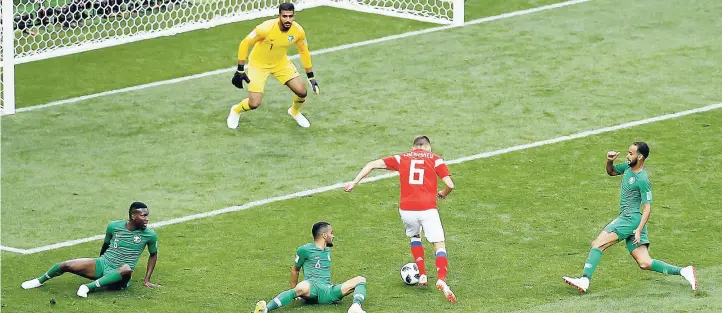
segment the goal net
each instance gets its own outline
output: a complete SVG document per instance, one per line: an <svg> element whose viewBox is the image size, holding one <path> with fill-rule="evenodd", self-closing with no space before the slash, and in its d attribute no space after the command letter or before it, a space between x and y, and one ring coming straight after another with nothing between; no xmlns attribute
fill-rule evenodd
<svg viewBox="0 0 722 313"><path fill-rule="evenodd" d="M277 15L277 7L284 2L293 2L298 10L322 6L327 6L443 24L463 24L463 0L269 0L2 0L2 25L3 29L2 54L3 87L2 94L3 115L14 113L13 90L5 90L13 88L13 69L14 65L152 38L171 35L246 20Z"/></svg>

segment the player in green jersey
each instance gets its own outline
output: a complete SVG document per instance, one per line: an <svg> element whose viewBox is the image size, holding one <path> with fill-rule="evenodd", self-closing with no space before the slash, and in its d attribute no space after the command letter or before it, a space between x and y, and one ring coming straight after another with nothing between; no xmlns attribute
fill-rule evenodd
<svg viewBox="0 0 722 313"><path fill-rule="evenodd" d="M585 263L582 278L562 277L566 283L577 288L581 292L586 292L595 269L605 249L623 240L625 241L627 249L641 269L667 274L683 276L691 285L692 290L697 290L696 269L692 266L681 268L650 257L648 249L649 243L646 225L650 215L652 199L651 184L643 164L649 156L649 146L643 142L634 142L629 148L627 155L627 162L614 165L614 160L619 156L617 152L611 151L607 153L606 170L609 176L623 175L620 196L620 209L619 216L608 224L591 244L591 248Z"/></svg>
<svg viewBox="0 0 722 313"><path fill-rule="evenodd" d="M268 302L260 300L256 305L254 313L265 313L279 308L290 303L297 298L303 299L308 303L328 304L338 302L344 297L353 293L353 303L347 313L365 313L361 306L366 296L366 278L359 276L355 277L339 285L331 284L331 262L330 249L333 245L334 234L332 226L326 222L318 222L313 225L312 230L314 242L300 246L296 252L295 262L292 268L290 280L291 284L291 289L284 291ZM304 280L298 283L300 269L303 269Z"/></svg>
<svg viewBox="0 0 722 313"><path fill-rule="evenodd" d="M130 279L139 258L147 245L150 254L144 281L145 287L153 287L160 286L149 282L157 260L158 243L156 232L147 226L149 212L146 205L140 202L133 202L129 209L129 219L110 222L107 226L104 242L101 249L99 258L83 258L71 260L55 264L48 271L38 278L21 283L24 289L40 287L48 280L68 272L90 279L95 281L80 286L77 292L78 296L85 298L89 291L100 288L119 289L128 287Z"/></svg>

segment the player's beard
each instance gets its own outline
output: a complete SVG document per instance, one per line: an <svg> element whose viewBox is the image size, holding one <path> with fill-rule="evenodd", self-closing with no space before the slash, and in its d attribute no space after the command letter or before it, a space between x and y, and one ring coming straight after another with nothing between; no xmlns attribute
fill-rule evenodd
<svg viewBox="0 0 722 313"><path fill-rule="evenodd" d="M628 165L631 167L633 167L637 165L637 159L635 158L636 159L628 160Z"/></svg>
<svg viewBox="0 0 722 313"><path fill-rule="evenodd" d="M333 242L327 242L327 247L333 247L333 245L334 247Z"/></svg>

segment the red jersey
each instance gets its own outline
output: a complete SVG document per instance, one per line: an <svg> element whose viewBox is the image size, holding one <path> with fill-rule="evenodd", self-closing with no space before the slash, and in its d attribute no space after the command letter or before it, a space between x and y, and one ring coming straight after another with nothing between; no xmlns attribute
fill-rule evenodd
<svg viewBox="0 0 722 313"><path fill-rule="evenodd" d="M410 211L419 211L437 208L437 192L438 180L437 176L443 178L450 175L449 170L442 158L431 152L421 149L415 149L409 152L384 158L382 158L388 170L398 171L400 175L400 209Z"/></svg>

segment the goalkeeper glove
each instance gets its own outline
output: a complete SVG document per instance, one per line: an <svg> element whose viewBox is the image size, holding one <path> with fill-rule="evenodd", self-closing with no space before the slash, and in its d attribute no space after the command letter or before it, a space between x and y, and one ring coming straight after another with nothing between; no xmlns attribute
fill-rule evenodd
<svg viewBox="0 0 722 313"><path fill-rule="evenodd" d="M309 81L311 85L313 91L318 95L320 95L320 87L315 79L313 72L308 72L307 75Z"/></svg>
<svg viewBox="0 0 722 313"><path fill-rule="evenodd" d="M243 81L247 82L245 83L250 83L250 80L246 74L244 70L244 65L239 64L235 73L232 79L232 84L238 88L243 89Z"/></svg>

